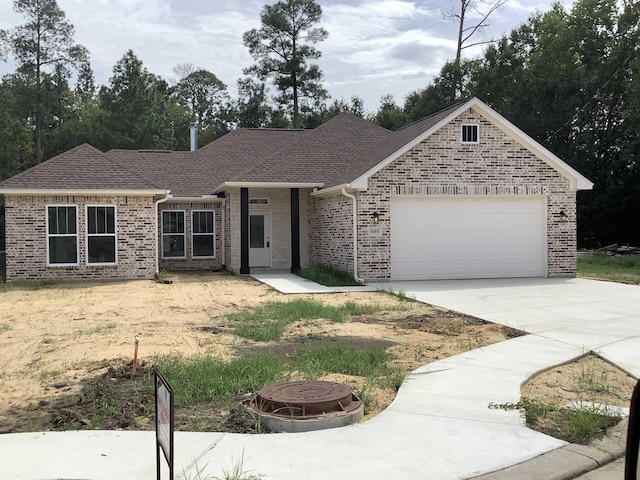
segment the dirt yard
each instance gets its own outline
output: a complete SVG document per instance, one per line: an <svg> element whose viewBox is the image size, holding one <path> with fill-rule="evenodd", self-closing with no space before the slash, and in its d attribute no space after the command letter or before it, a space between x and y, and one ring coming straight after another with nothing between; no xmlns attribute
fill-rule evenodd
<svg viewBox="0 0 640 480"><path fill-rule="evenodd" d="M442 309L414 302L404 302L389 294L378 292L316 295L312 298L328 304L341 305L348 301L392 306L407 305L405 310L351 318L347 323L332 323L323 319L293 323L281 341L260 344L234 336L226 325L223 314L251 308L270 301L284 301L301 296L283 295L251 279L220 273L173 274L173 285L146 281L44 285L36 287L11 287L5 292L0 292L0 433L47 430L66 407L77 403L87 385L118 380L117 372L126 371L133 359L135 335L139 336L139 359L148 366L156 355L179 353L188 356L205 352L227 360L251 352L266 350L278 355L286 355L301 344L301 339L318 338L340 339L355 345L381 345L396 356L394 362L408 372L423 364L505 339L516 332ZM369 417L384 409L394 398L395 391L377 389ZM147 419L112 425L113 428L152 428ZM327 379L349 383L355 389L361 379L335 376ZM79 424L70 421L68 428L78 428Z"/></svg>

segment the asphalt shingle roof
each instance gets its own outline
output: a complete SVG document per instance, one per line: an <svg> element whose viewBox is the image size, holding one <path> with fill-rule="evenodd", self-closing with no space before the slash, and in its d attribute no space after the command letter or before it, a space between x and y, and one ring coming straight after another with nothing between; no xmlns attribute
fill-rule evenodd
<svg viewBox="0 0 640 480"><path fill-rule="evenodd" d="M0 183L0 189L21 188L42 189L168 189L176 197L192 197L213 194L215 188L225 182L323 183L325 188L351 182L432 127L460 106L455 105L394 132L347 113L341 113L314 130L256 129L243 129L232 131L195 152L181 152L145 150L136 151L115 149L104 153L86 144L68 151L18 175Z"/></svg>

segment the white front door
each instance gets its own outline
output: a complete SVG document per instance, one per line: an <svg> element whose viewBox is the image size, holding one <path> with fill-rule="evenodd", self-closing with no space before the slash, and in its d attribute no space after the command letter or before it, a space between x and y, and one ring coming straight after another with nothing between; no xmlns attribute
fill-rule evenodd
<svg viewBox="0 0 640 480"><path fill-rule="evenodd" d="M270 225L268 213L251 213L249 216L249 263L250 267L269 267L271 263L270 260Z"/></svg>

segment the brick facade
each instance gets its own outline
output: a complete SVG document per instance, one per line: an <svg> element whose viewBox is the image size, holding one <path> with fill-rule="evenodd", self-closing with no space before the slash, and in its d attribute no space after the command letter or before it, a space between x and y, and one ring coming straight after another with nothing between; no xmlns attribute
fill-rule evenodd
<svg viewBox="0 0 640 480"><path fill-rule="evenodd" d="M390 204L392 196L405 195L427 196L434 195L495 196L528 195L545 196L547 205L547 238L548 276L575 276L576 268L575 192L571 190L568 180L483 117L469 109L368 179L368 190L357 194L358 208L358 272L360 277L369 280L390 280ZM314 198L312 208L311 261L330 265L349 272L353 271L351 224L351 199L338 196L327 198ZM479 124L479 144L461 144L461 125L463 124ZM380 214L381 236L369 237L367 233L373 211ZM563 210L568 216L565 220L558 215Z"/></svg>
<svg viewBox="0 0 640 480"><path fill-rule="evenodd" d="M224 199L214 202L164 202L159 204L158 234L160 253L159 265L161 269L172 270L201 270L205 269L216 270L223 268L223 231ZM185 212L185 258L163 258L162 253L162 212L167 210L180 211ZM214 213L214 258L203 258L193 257L192 246L192 211L212 210Z"/></svg>
<svg viewBox="0 0 640 480"><path fill-rule="evenodd" d="M138 196L19 196L6 195L5 199L6 205L6 226L7 280L82 279L121 279L152 278L155 272L155 249L156 245L155 224L155 205L152 197ZM77 266L48 266L46 224L47 226L47 205L68 205L77 207L77 248L79 261ZM117 265L87 265L86 205L116 206Z"/></svg>

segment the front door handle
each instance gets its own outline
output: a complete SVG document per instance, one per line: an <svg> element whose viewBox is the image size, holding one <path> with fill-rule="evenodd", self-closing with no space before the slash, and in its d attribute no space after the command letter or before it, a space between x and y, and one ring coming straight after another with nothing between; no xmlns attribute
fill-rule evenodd
<svg viewBox="0 0 640 480"><path fill-rule="evenodd" d="M271 242L267 241L266 246L268 249L270 247L270 243Z"/></svg>

